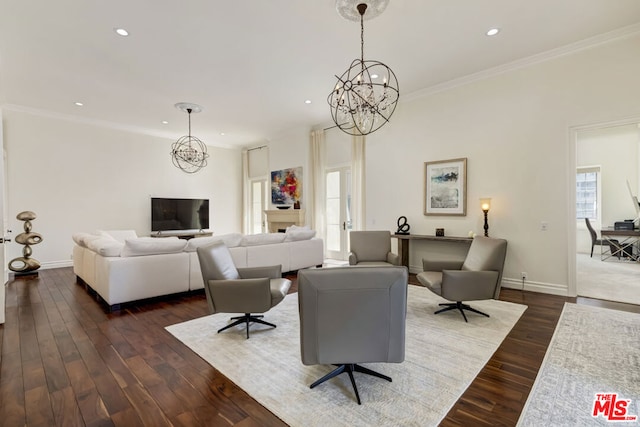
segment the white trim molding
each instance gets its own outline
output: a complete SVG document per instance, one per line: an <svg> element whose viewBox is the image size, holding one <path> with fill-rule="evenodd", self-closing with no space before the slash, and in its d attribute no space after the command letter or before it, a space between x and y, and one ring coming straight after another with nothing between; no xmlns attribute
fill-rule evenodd
<svg viewBox="0 0 640 427"><path fill-rule="evenodd" d="M595 47L603 44L635 36L640 33L640 24L634 24L560 47L494 67L425 88L406 95L399 102L409 102L420 98L451 89L508 72L524 68L575 53Z"/></svg>
<svg viewBox="0 0 640 427"><path fill-rule="evenodd" d="M502 283L502 287L507 288L542 293L563 296L570 296L568 293L568 289L567 285L540 282L526 281L519 280L517 279L503 278Z"/></svg>

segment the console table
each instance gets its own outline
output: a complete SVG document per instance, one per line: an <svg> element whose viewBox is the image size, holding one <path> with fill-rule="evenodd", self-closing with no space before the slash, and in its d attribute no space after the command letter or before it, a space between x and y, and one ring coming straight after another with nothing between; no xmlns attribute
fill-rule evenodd
<svg viewBox="0 0 640 427"><path fill-rule="evenodd" d="M446 242L465 243L470 244L473 238L467 237L442 236L428 235L416 235L410 234L408 235L392 234L391 237L398 239L398 252L403 266L409 267L409 245L411 240L422 240Z"/></svg>
<svg viewBox="0 0 640 427"><path fill-rule="evenodd" d="M150 237L158 238L171 237L178 237L179 239L183 239L188 240L194 238L201 237L205 237L212 236L214 232L168 232L163 234L161 233L155 233L150 235Z"/></svg>

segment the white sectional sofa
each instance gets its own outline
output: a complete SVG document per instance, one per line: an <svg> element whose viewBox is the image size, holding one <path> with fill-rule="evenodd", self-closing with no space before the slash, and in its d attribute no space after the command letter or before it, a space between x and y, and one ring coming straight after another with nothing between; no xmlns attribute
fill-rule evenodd
<svg viewBox="0 0 640 427"><path fill-rule="evenodd" d="M73 263L74 273L113 309L126 302L200 289L204 287L196 250L200 246L205 246L216 241L222 241L228 246L237 267L249 267L281 264L283 272L294 271L302 268L323 265L323 240L314 237L315 231L295 227L284 233L275 233L244 236L238 233L182 240L175 237L156 238L138 237L134 230L116 230L74 234Z"/></svg>

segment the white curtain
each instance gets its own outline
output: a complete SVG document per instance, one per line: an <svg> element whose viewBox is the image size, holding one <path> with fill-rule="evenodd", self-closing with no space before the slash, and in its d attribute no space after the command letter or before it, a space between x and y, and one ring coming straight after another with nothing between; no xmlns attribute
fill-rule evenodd
<svg viewBox="0 0 640 427"><path fill-rule="evenodd" d="M242 198L242 234L248 234L250 229L250 216L251 202L250 198L251 196L251 192L249 176L249 155L247 150L242 150L242 180L243 184L242 187L243 191Z"/></svg>
<svg viewBox="0 0 640 427"><path fill-rule="evenodd" d="M366 141L364 136L352 136L351 159L351 202L352 230L364 230L366 226L365 207L366 209L366 184L365 180L366 176L365 166L366 160Z"/></svg>
<svg viewBox="0 0 640 427"><path fill-rule="evenodd" d="M244 235L253 232L259 232L259 230L252 230L252 182L259 180L268 182L269 172L269 150L267 145L252 148L242 151L243 196L242 199L242 226ZM268 205L262 207L266 210Z"/></svg>
<svg viewBox="0 0 640 427"><path fill-rule="evenodd" d="M310 199L309 208L312 228L316 231L316 236L326 241L326 184L325 179L326 157L325 130L316 130L311 132L310 139L310 171L311 183L310 187L312 196Z"/></svg>

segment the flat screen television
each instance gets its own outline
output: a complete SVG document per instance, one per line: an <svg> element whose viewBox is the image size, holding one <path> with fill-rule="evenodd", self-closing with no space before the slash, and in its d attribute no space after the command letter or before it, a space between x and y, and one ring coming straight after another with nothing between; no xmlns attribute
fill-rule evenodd
<svg viewBox="0 0 640 427"><path fill-rule="evenodd" d="M171 231L194 230L203 230L209 228L209 199L151 198L151 225L152 231Z"/></svg>

